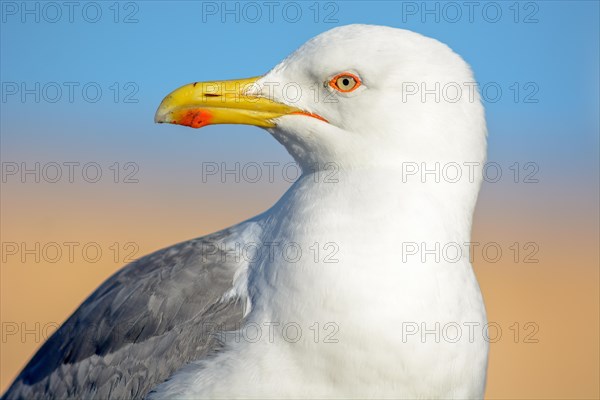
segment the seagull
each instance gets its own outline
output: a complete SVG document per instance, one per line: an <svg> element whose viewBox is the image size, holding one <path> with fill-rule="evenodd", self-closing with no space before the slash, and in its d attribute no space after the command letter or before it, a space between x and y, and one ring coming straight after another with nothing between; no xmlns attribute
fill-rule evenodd
<svg viewBox="0 0 600 400"><path fill-rule="evenodd" d="M485 305L468 254L474 208L481 183L487 133L484 111L478 93L457 92L476 79L467 63L443 43L407 30L371 25L351 25L334 28L313 38L264 75L248 79L192 83L178 88L163 99L154 121L197 128L217 124L243 124L262 127L281 143L302 169L302 174L277 203L263 213L224 230L160 250L124 267L103 283L43 345L4 395L4 399L54 399L323 398L482 399L485 389L488 348Z"/></svg>

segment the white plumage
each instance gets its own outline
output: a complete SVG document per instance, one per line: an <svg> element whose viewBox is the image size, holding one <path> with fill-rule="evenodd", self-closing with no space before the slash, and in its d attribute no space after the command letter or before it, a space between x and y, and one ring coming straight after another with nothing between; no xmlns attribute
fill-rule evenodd
<svg viewBox="0 0 600 400"><path fill-rule="evenodd" d="M421 249L470 242L471 223L486 152L486 131L484 111L478 97L436 101L435 97L406 96L406 82L432 88L450 83L463 84L475 81L467 64L444 44L409 31L378 26L356 25L337 28L315 37L260 79L254 93L324 117L328 122L300 115L281 116L269 130L303 168L303 175L272 209L236 228L247 236L245 242L276 243L275 250L287 245L303 251L299 260L279 250L257 261L240 264L232 290L249 303L241 336L260 325L263 336L240 339L228 335L224 349L213 356L188 364L150 394L151 398L311 397L436 398L483 398L488 348L482 329L487 320L481 294L465 249L459 261L401 254L407 243L418 244ZM468 179L466 167L459 182L423 180L421 174L406 179L406 164L433 167L435 163L468 166L474 175ZM360 77L363 86L350 93L339 93L322 83L344 70ZM285 337L277 327L298 325L303 335L295 342ZM283 90L290 82L303 90L291 105ZM323 168L334 170L333 180L324 178ZM335 342L325 342L324 336L334 331ZM463 327L457 341L452 330ZM316 323L321 336L315 340ZM267 327L274 327L272 340ZM314 245L321 250L316 258ZM408 334L417 327L418 334Z"/></svg>
<svg viewBox="0 0 600 400"><path fill-rule="evenodd" d="M103 283L41 348L7 391L3 399L126 398L344 398L456 399L483 398L487 365L486 316L481 294L468 257L472 217L480 184L486 149L486 123L478 95L447 98L437 89L470 85L475 81L467 64L442 43L405 30L353 24L331 30L311 40L243 92L233 95L206 92L197 82L183 87L164 98L155 120L198 127L213 123L248 123L266 127L304 169L301 177L270 210L234 227L164 249L128 265ZM459 179L409 172L444 170L458 167ZM342 73L342 87L349 87L355 77L362 83L353 90L338 90L329 83ZM230 332L215 341L212 327ZM414 94L414 87L428 90L430 95Z"/></svg>

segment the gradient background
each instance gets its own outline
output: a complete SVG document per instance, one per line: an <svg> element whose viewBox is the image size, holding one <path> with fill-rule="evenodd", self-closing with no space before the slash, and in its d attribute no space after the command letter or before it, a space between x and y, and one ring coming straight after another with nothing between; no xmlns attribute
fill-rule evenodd
<svg viewBox="0 0 600 400"><path fill-rule="evenodd" d="M8 176L2 184L1 199L3 258L0 273L2 334L0 364L0 389L2 393L50 332L67 317L94 288L122 265L129 241L137 247L136 257L172 244L218 230L260 213L274 203L289 185L277 168L274 182L236 182L231 176L223 183L214 177L203 183L202 164L208 162L224 163L232 169L235 162L291 162L285 150L262 129L243 126L216 126L197 131L176 126L154 125L152 116L161 99L174 88L193 81L244 77L262 74L312 36L338 25L363 22L411 29L446 42L472 65L479 83L496 82L504 92L497 102L486 102L489 131L489 159L503 167L500 182L484 184L476 212L473 241L498 243L504 252L499 262L490 262L476 252L474 264L488 308L488 318L502 328L503 336L491 346L487 399L599 398L599 367L599 6L597 1L495 2L478 2L471 22L464 2L452 3L461 7L462 16L454 23L455 12L442 2L297 2L282 13L288 2L278 2L271 22L263 2L257 2L263 15L254 23L255 11L229 1L227 7L240 13L222 15L223 2L163 1L121 2L116 23L113 2L96 2L103 14L97 23L86 22L82 13L87 3L78 3L71 23L66 7L55 24L56 12L42 3L26 2L26 7L40 9L40 21L27 13L21 21L22 3L2 1L0 72L3 85L1 109L1 157L3 163L33 163L96 162L102 167L103 178L97 183L87 183L77 168L73 184L64 176L58 183ZM5 246L12 242L31 247L50 243L79 242L73 262L65 254L55 263L7 253ZM21 84L78 82L72 103L64 85L61 99L53 103L54 91L36 101L33 95L8 95L9 83ZM110 164L132 162L138 166L137 183L114 183ZM538 183L514 182L511 164L536 163ZM509 245L538 244L537 263L524 263L525 249L515 259ZM103 252L99 262L88 262L81 256L82 245L96 242ZM83 98L81 87L94 81L102 88L102 96L95 104ZM412 6L440 10L438 15L402 13ZM527 322L537 323L536 344L525 340ZM538 87L534 103L524 103L528 81ZM136 103L124 102L127 82L134 82ZM516 82L522 91L516 99L509 87ZM121 91L116 100L110 87L117 81ZM115 261L111 247L114 242L122 250ZM207 6L219 8L216 16L203 13ZM498 7L503 12L498 22L491 22ZM515 339L513 323L519 323L519 337ZM298 6L303 15L292 23ZM137 21L123 22L131 12ZM84 15L93 19L95 6Z"/></svg>

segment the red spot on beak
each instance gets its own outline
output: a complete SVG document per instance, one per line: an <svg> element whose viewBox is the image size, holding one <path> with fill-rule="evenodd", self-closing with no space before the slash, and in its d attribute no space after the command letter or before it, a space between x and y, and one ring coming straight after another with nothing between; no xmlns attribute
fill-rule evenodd
<svg viewBox="0 0 600 400"><path fill-rule="evenodd" d="M195 110L190 110L185 112L178 120L173 122L180 125L188 126L194 128L199 128L210 124L213 116L209 111L201 109L197 109Z"/></svg>

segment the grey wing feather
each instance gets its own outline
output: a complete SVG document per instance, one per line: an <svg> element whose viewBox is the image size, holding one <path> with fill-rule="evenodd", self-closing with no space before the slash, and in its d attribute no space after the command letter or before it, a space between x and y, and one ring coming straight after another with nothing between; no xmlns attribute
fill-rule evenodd
<svg viewBox="0 0 600 400"><path fill-rule="evenodd" d="M143 398L152 388L165 380L183 365L218 350L219 342L213 333L218 330L232 330L239 326L244 314L245 299L235 296L223 296L232 290L234 278L246 264L239 254L230 254L233 248L239 248L239 241L251 240L257 229L256 223L247 222L220 232L173 246L144 257L120 270L101 285L48 340L34 356L4 395L4 400L25 399L55 399L78 398L118 399Z"/></svg>

